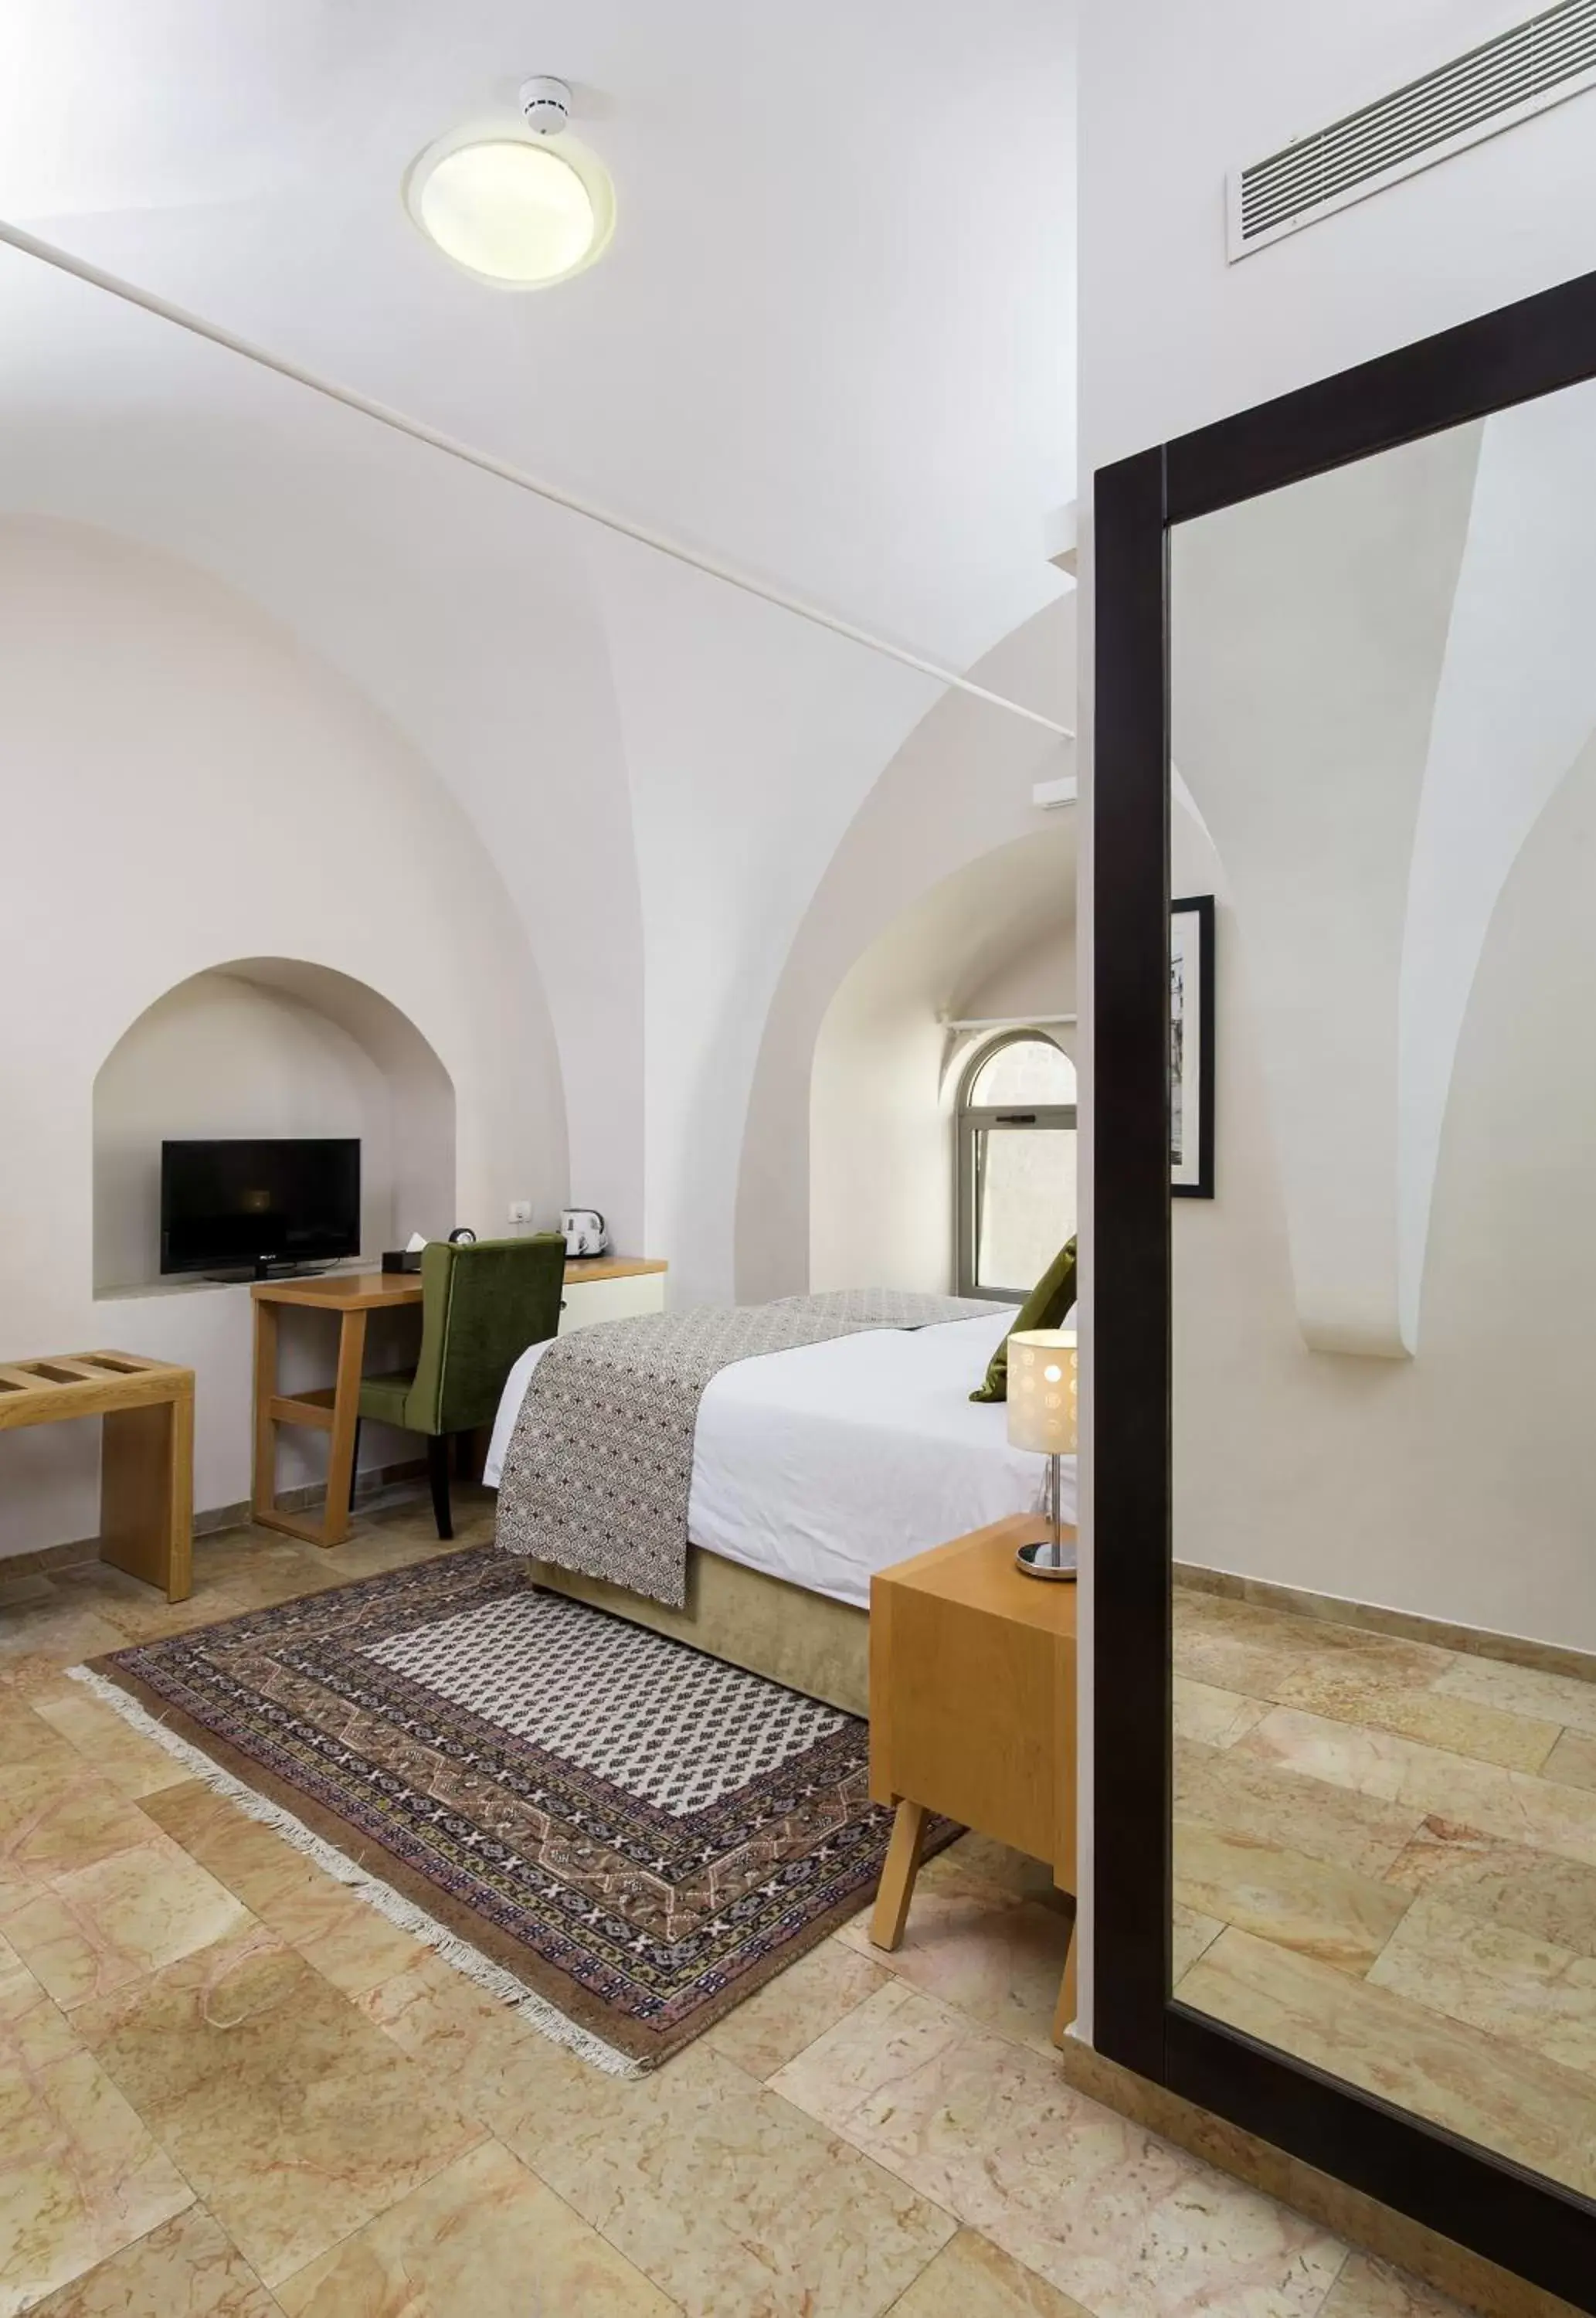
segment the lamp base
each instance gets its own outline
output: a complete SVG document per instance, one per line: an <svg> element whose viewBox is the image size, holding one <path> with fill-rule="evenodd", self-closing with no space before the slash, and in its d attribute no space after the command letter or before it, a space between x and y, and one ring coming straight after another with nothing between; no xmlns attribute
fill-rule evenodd
<svg viewBox="0 0 1596 2318"><path fill-rule="evenodd" d="M1058 1582L1074 1582L1077 1578L1077 1549L1074 1541L1054 1544L1051 1538L1029 1542L1019 1547L1016 1553L1016 1567L1021 1573L1033 1577Z"/></svg>

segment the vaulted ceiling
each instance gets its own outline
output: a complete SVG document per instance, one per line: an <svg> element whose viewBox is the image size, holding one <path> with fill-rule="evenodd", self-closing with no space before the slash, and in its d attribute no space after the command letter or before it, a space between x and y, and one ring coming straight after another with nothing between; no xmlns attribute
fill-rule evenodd
<svg viewBox="0 0 1596 2318"><path fill-rule="evenodd" d="M963 667L1058 590L1041 553L1044 519L1073 495L1072 65L1070 11L1050 0L815 0L784 9L737 0L13 0L0 23L0 212L238 331L600 501ZM576 91L576 129L604 157L617 186L618 233L603 263L574 282L532 295L493 292L457 272L416 234L399 202L400 176L418 149L461 121L514 116L516 86L531 72L559 73Z"/></svg>
<svg viewBox="0 0 1596 2318"><path fill-rule="evenodd" d="M806 0L802 9L721 0L13 0L0 14L0 216L211 322L943 664L968 669L1065 589L1045 558L1046 518L1073 495L1072 25L1056 0ZM935 681L453 461L13 249L0 248L0 510L95 525L192 562L254 601L355 683L425 755L485 842L528 930L560 1040L575 1172L605 1208L636 1210L644 1144L661 1238L686 1246L674 1211L731 1215L737 1137L766 1010L794 933L852 817L941 688ZM617 232L598 265L544 292L499 292L455 270L411 225L399 190L409 162L463 121L514 121L521 80L555 73L573 86L576 128L614 176ZM681 1155L706 1103L724 1113L721 1183Z"/></svg>

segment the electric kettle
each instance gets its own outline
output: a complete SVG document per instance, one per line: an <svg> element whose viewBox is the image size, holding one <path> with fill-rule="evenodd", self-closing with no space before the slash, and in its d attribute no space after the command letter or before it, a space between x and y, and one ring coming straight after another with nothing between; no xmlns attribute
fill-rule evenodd
<svg viewBox="0 0 1596 2318"><path fill-rule="evenodd" d="M560 1227L566 1242L568 1257L593 1257L607 1253L609 1241L605 1217L598 1210L571 1208L562 1210Z"/></svg>

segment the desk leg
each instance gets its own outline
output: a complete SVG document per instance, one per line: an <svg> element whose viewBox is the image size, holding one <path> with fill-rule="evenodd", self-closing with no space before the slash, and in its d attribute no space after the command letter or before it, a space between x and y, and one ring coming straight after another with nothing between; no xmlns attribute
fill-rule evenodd
<svg viewBox="0 0 1596 2318"><path fill-rule="evenodd" d="M170 1443L170 1477L168 1496L170 1528L170 1556L167 1581L167 1597L170 1602L184 1601L191 1595L193 1508L193 1398L192 1391L182 1393L173 1403Z"/></svg>
<svg viewBox="0 0 1596 2318"><path fill-rule="evenodd" d="M252 1521L273 1513L275 1507L275 1426L269 1409L277 1390L278 1310L275 1305L262 1299L254 1300L254 1436L251 1504Z"/></svg>
<svg viewBox="0 0 1596 2318"><path fill-rule="evenodd" d="M163 1590L171 1603L187 1599L191 1590L193 1503L193 1397L186 1391L170 1401L142 1407L108 1412L103 1419L101 1488L101 1559Z"/></svg>
<svg viewBox="0 0 1596 2318"><path fill-rule="evenodd" d="M320 1543L331 1547L349 1537L360 1390L363 1369L367 1314L363 1310L345 1310L342 1316L331 1433L327 1488Z"/></svg>
<svg viewBox="0 0 1596 2318"><path fill-rule="evenodd" d="M904 1799L898 1803L891 1841L882 1873L871 1927L871 1943L885 1950L895 1950L901 1943L919 1869L927 1814L924 1807Z"/></svg>

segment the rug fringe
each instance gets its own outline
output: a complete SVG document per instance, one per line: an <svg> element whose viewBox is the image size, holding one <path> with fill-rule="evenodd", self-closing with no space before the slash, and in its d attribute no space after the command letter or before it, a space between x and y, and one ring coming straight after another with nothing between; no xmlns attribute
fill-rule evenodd
<svg viewBox="0 0 1596 2318"><path fill-rule="evenodd" d="M209 1788L232 1801L251 1819L272 1828L381 1916L408 1932L460 1973L508 2006L538 2032L605 2073L634 2080L648 2072L645 2065L617 2050L561 2013L553 2004L304 1825L295 1815L256 1792L150 1712L121 1686L83 1664L65 1670L139 1732L157 1743Z"/></svg>

